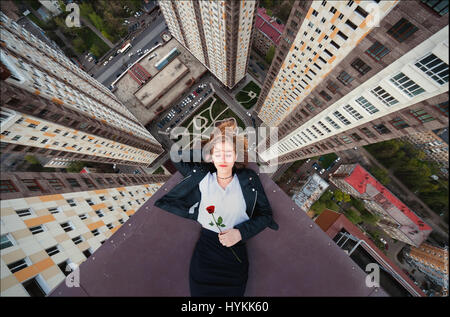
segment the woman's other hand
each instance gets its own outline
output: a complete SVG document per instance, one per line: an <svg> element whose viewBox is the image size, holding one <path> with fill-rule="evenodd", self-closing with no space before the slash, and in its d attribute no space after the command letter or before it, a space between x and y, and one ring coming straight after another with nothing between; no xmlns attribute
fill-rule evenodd
<svg viewBox="0 0 450 317"><path fill-rule="evenodd" d="M230 247L242 240L242 238L239 230L237 229L228 229L219 234L219 240L221 244L227 247Z"/></svg>

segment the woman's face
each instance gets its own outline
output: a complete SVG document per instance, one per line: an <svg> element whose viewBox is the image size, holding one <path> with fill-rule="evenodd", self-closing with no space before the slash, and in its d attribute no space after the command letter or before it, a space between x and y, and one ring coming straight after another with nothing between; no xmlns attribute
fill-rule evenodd
<svg viewBox="0 0 450 317"><path fill-rule="evenodd" d="M236 156L233 145L231 142L224 141L226 142L220 142L215 144L213 150L212 156L212 160L216 168L220 174L225 174L229 172L233 167L236 160Z"/></svg>

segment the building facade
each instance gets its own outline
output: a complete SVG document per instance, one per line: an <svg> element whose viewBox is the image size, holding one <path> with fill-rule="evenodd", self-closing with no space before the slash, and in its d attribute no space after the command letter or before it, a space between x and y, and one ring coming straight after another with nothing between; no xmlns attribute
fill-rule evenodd
<svg viewBox="0 0 450 317"><path fill-rule="evenodd" d="M329 175L329 181L334 185L343 191L357 198L362 199L367 210L375 214L380 218L376 224L394 239L402 241L410 245L419 246L425 241L433 229L427 224L362 167L358 164L343 164L333 173Z"/></svg>
<svg viewBox="0 0 450 317"><path fill-rule="evenodd" d="M448 146L448 137L446 141L440 137L439 138L439 134L448 133L448 128L435 131L421 132L408 135L403 137L407 141L411 143L421 150L423 150L427 157L427 158L436 162L443 168L447 170L446 175L448 176L449 161Z"/></svg>
<svg viewBox="0 0 450 317"><path fill-rule="evenodd" d="M256 112L266 126L278 126L278 141L266 139L266 150L261 152L261 158L266 161L276 157L282 163L399 137L415 132L437 129L448 125L448 2L446 11L427 3L418 1L301 1L295 2L261 92L257 105ZM442 6L446 1L438 1Z"/></svg>
<svg viewBox="0 0 450 317"><path fill-rule="evenodd" d="M404 254L408 262L422 272L434 283L442 287L442 296L448 296L448 281L449 277L448 268L449 263L448 260L448 247L442 248L423 243L418 247L410 247Z"/></svg>
<svg viewBox="0 0 450 317"><path fill-rule="evenodd" d="M2 13L0 13L1 22L0 26L1 38L0 45L1 67L1 152L36 152L44 156L133 165L147 166L163 152L161 145L155 139L117 98L107 88L76 66L65 56L47 45Z"/></svg>
<svg viewBox="0 0 450 317"><path fill-rule="evenodd" d="M265 56L271 46L277 47L281 39L282 34L285 26L283 24L279 24L276 20L268 15L265 8L260 7L257 10L255 26L255 36L253 42L253 47L261 54Z"/></svg>
<svg viewBox="0 0 450 317"><path fill-rule="evenodd" d="M54 173L2 173L1 181L1 296L44 296L65 279L72 269L81 264L123 225L165 182L170 176L156 175L88 174Z"/></svg>
<svg viewBox="0 0 450 317"><path fill-rule="evenodd" d="M293 195L292 198L297 205L305 212L309 211L311 206L315 203L326 190L329 186L329 184L317 174L315 173L309 176L305 182L302 182L302 187L296 190Z"/></svg>
<svg viewBox="0 0 450 317"><path fill-rule="evenodd" d="M257 2L252 0L238 1L223 0L219 1L187 1L159 1L159 5L168 26L171 34L184 46L204 65L214 74L221 83L230 89L244 77L247 71L255 21L254 17L257 9Z"/></svg>

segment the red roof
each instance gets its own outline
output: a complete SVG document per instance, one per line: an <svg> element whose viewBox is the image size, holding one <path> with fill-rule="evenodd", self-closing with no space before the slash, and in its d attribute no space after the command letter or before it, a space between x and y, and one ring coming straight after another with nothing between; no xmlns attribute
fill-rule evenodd
<svg viewBox="0 0 450 317"><path fill-rule="evenodd" d="M377 203L383 206L386 202L390 203L396 207L405 215L418 226L419 230L424 231L432 230L430 226L425 223L404 204L386 188L380 183L369 173L362 167L358 163L350 175L344 180L349 184L361 194L365 193L367 185L370 184L380 192L380 193L373 197Z"/></svg>
<svg viewBox="0 0 450 317"><path fill-rule="evenodd" d="M265 8L258 8L257 11L256 20L255 24L256 28L269 37L277 46L285 27L283 24L279 24L267 14Z"/></svg>

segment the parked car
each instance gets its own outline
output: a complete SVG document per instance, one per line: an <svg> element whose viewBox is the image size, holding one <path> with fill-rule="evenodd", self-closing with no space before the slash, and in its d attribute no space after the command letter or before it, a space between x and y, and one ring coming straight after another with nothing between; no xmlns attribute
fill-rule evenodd
<svg viewBox="0 0 450 317"><path fill-rule="evenodd" d="M107 65L108 64L108 60L106 60L103 64L103 66Z"/></svg>
<svg viewBox="0 0 450 317"><path fill-rule="evenodd" d="M316 163L315 163L312 165L315 170L319 170L322 168Z"/></svg>
<svg viewBox="0 0 450 317"><path fill-rule="evenodd" d="M310 159L311 158L307 159L306 163L308 163L312 160Z"/></svg>
<svg viewBox="0 0 450 317"><path fill-rule="evenodd" d="M325 171L325 169L323 169L318 173L322 175Z"/></svg>
<svg viewBox="0 0 450 317"><path fill-rule="evenodd" d="M108 60L109 61L111 61L112 60L114 56L110 56Z"/></svg>

